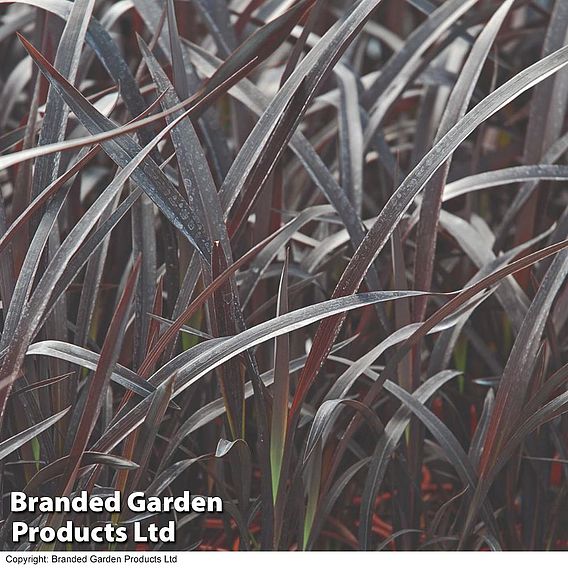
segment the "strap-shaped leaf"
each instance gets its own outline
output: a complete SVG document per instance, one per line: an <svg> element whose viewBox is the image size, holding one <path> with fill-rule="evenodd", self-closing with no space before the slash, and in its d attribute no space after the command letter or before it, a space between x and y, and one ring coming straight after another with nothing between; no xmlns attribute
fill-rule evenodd
<svg viewBox="0 0 568 568"><path fill-rule="evenodd" d="M174 226L191 242L207 261L210 257L211 247L201 222L190 207L151 158L147 158L132 174L132 178L158 206ZM42 72L88 130L94 135L116 128L115 124L97 111L78 90L68 83L30 43L20 36L24 45ZM121 167L127 166L142 150L136 141L128 133L118 138L101 142L101 145L107 154Z"/></svg>

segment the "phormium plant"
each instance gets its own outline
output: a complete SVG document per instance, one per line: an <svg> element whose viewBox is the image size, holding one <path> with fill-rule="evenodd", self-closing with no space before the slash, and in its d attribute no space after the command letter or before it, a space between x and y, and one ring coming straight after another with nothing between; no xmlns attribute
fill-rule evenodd
<svg viewBox="0 0 568 568"><path fill-rule="evenodd" d="M65 550L70 545L24 537L14 543L11 493L56 497L144 493L146 497L219 496L224 513L94 513L34 511L16 517L32 527L144 526L175 527L176 543L147 543L143 548L183 550L395 550L564 549L568 542L568 342L568 201L567 197L568 3L562 0L25 0L0 3L0 287L2 332L0 342L0 541L3 550ZM131 550L141 545L127 543L75 542L73 550Z"/></svg>

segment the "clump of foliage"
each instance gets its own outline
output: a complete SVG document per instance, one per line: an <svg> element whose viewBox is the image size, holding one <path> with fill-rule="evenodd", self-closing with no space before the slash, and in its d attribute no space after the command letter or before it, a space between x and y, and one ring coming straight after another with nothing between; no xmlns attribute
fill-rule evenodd
<svg viewBox="0 0 568 568"><path fill-rule="evenodd" d="M562 549L568 540L568 424L567 419L568 213L567 204L568 4L563 0L121 0L24 0L0 3L0 287L2 326L0 345L0 461L2 547L10 550L8 496L15 489L31 495L71 495L76 492L145 491L148 495L217 494L225 501L224 515L176 515L177 549L375 550ZM29 515L28 522L56 527L71 518L76 524L129 523L128 513L115 516Z"/></svg>

